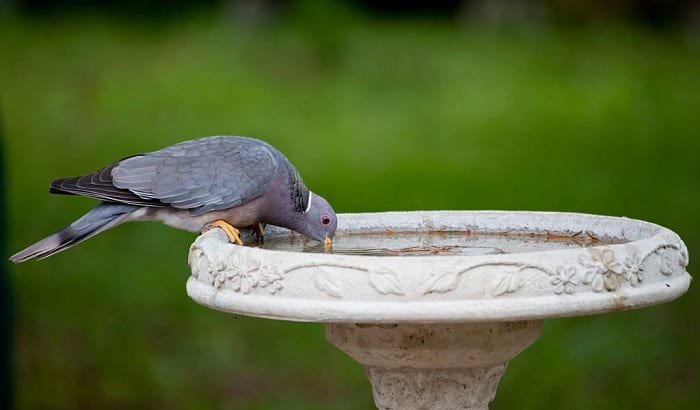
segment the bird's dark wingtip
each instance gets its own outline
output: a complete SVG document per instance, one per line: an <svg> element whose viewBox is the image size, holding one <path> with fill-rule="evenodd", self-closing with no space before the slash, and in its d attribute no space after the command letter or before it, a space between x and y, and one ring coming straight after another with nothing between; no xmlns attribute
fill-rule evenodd
<svg viewBox="0 0 700 410"><path fill-rule="evenodd" d="M53 180L50 184L49 193L54 194L72 195L76 195L76 193L65 189L63 185L66 181L77 179L75 178L58 178L60 179Z"/></svg>

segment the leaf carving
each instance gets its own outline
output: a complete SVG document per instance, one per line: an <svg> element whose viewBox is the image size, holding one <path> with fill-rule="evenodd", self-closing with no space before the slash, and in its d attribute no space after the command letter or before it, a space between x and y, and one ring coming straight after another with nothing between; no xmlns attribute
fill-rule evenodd
<svg viewBox="0 0 700 410"><path fill-rule="evenodd" d="M679 245L680 253L679 263L681 267L685 269L687 267L689 258L688 256L688 252L686 247L682 245Z"/></svg>
<svg viewBox="0 0 700 410"><path fill-rule="evenodd" d="M337 279L334 275L318 266L316 272L313 276L315 284L318 289L332 297L338 298L342 298L342 293Z"/></svg>
<svg viewBox="0 0 700 410"><path fill-rule="evenodd" d="M435 278L424 293L426 294L431 293L445 293L454 290L457 286L459 282L459 272L447 272Z"/></svg>
<svg viewBox="0 0 700 410"><path fill-rule="evenodd" d="M502 295L506 293L512 293L519 289L521 285L521 278L520 271L518 271L513 273L505 274L496 287L493 292L493 296L498 296Z"/></svg>
<svg viewBox="0 0 700 410"><path fill-rule="evenodd" d="M661 255L661 266L660 270L663 275L667 276L671 276L673 273L673 263L671 259L672 256L667 252L663 252Z"/></svg>
<svg viewBox="0 0 700 410"><path fill-rule="evenodd" d="M198 247L193 246L191 250L189 255L188 262L192 270L192 274L195 278L199 278L200 275L207 273L210 269L211 264L203 250Z"/></svg>
<svg viewBox="0 0 700 410"><path fill-rule="evenodd" d="M368 279L371 286L380 293L385 294L390 294L403 295L405 294L401 286L395 273L388 269L384 268L379 268L379 269L370 271L368 275Z"/></svg>

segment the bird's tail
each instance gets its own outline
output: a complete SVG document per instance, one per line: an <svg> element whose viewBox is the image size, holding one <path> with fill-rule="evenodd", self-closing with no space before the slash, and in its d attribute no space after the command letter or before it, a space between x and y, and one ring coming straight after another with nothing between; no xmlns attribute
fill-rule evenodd
<svg viewBox="0 0 700 410"><path fill-rule="evenodd" d="M85 240L97 234L113 227L123 222L135 210L139 208L137 206L109 203L101 203L80 218L61 230L39 241L10 257L11 261L17 263L24 262L33 259L42 259L64 250Z"/></svg>

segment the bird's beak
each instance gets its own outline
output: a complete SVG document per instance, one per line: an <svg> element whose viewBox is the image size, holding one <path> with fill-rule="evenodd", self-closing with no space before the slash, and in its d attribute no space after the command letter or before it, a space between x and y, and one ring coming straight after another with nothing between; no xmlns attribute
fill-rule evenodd
<svg viewBox="0 0 700 410"><path fill-rule="evenodd" d="M332 246L332 241L326 234L326 236L323 242L324 242L325 247L327 248Z"/></svg>

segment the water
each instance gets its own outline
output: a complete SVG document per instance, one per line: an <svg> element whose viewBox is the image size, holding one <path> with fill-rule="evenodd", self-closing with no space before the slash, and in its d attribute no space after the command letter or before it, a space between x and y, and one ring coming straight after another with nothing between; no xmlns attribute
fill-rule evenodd
<svg viewBox="0 0 700 410"><path fill-rule="evenodd" d="M578 248L596 245L622 243L620 240L596 238L587 233L581 233L574 235L529 234L523 233L511 234L497 233L443 232L434 233L418 232L408 232L345 234L336 234L331 249L326 249L323 244L306 239L300 235L275 237L266 238L262 248L274 250L298 252L327 253L350 255L398 256L453 255L475 255L500 254Z"/></svg>

